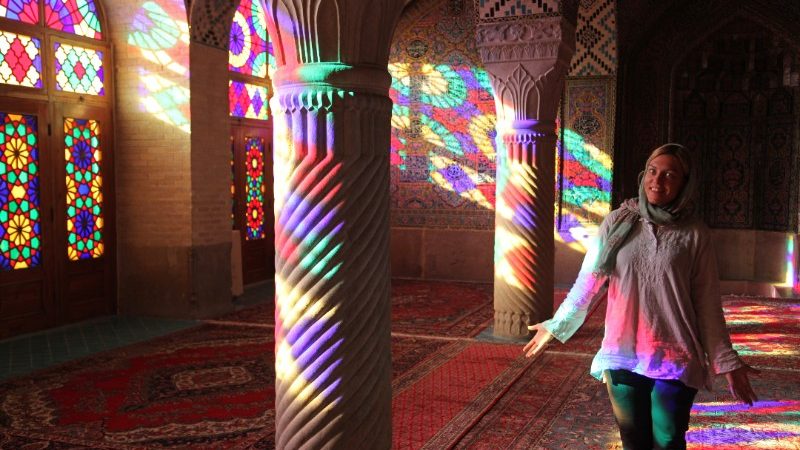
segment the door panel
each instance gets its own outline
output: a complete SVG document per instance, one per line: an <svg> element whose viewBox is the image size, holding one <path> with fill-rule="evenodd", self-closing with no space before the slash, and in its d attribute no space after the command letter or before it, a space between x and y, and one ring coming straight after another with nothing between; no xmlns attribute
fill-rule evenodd
<svg viewBox="0 0 800 450"><path fill-rule="evenodd" d="M54 164L54 189L56 201L54 205L54 228L59 231L54 235L59 305L60 312L67 321L74 321L115 312L115 234L113 180L112 123L106 109L87 106L59 104L55 109L52 147L58 149L59 158Z"/></svg>
<svg viewBox="0 0 800 450"><path fill-rule="evenodd" d="M262 126L232 124L234 163L233 175L234 185L234 229L241 231L243 282L247 284L272 279L274 272L274 241L272 155L271 130L268 125Z"/></svg>
<svg viewBox="0 0 800 450"><path fill-rule="evenodd" d="M28 332L55 324L57 316L53 295L54 275L53 245L51 216L52 190L48 181L51 177L51 154L47 134L48 125L47 105L42 102L5 99L0 99L0 115L3 122L0 143L0 338Z"/></svg>

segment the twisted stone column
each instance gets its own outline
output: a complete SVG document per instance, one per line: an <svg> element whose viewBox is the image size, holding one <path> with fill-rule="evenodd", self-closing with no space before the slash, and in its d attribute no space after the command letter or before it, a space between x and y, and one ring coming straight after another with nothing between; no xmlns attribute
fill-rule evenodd
<svg viewBox="0 0 800 450"><path fill-rule="evenodd" d="M276 273L276 448L281 449L389 449L391 445L391 374L389 235L389 153L391 106L388 91L391 79L387 70L390 37L403 6L401 1L366 2L355 0L271 0L267 2L269 32L274 44L279 67L273 78L275 94L271 101L274 122Z"/></svg>
<svg viewBox="0 0 800 450"><path fill-rule="evenodd" d="M522 337L528 335L527 325L544 320L552 314L554 247L554 191L555 119L564 80L574 48L574 15L570 24L563 15L552 17L520 17L510 21L479 24L477 34L479 51L490 77L495 94L498 134L494 298L495 317L493 334L503 337Z"/></svg>

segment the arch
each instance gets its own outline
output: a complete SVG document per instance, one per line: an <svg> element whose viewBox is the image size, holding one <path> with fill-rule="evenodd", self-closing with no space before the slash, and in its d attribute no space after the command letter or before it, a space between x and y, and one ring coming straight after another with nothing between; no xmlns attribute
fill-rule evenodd
<svg viewBox="0 0 800 450"><path fill-rule="evenodd" d="M620 3L619 14L620 39L619 98L621 102L617 117L618 131L615 140L615 148L619 149L614 178L615 203L637 194L636 176L650 149L670 139L674 127L670 119L676 108L671 99L674 88L680 77L675 71L679 64L708 37L739 17L771 30L779 37L798 46L796 36L800 35L800 10L790 2L701 2L682 1L657 6L653 13L645 14L637 5ZM652 18L642 22L641 16Z"/></svg>

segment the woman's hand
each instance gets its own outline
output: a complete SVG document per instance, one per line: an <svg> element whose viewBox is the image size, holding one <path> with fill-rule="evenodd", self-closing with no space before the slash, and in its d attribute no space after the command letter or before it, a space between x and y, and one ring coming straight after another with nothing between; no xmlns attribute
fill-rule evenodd
<svg viewBox="0 0 800 450"><path fill-rule="evenodd" d="M541 352L549 341L554 337L547 329L540 323L534 325L528 326L528 329L536 332L532 339L524 346L523 350L525 353L526 357L531 357L535 356Z"/></svg>
<svg viewBox="0 0 800 450"><path fill-rule="evenodd" d="M730 392L735 399L752 406L753 402L758 400L750 384L748 373L759 374L759 370L753 368L746 364L738 368L724 374L727 380Z"/></svg>

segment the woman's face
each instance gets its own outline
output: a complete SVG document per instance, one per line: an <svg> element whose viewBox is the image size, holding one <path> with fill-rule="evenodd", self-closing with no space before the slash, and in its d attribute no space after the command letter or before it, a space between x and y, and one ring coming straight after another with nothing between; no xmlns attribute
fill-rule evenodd
<svg viewBox="0 0 800 450"><path fill-rule="evenodd" d="M649 203L659 206L665 206L672 202L680 193L686 181L686 177L677 158L672 155L663 154L652 159L646 168L643 182L647 199Z"/></svg>

